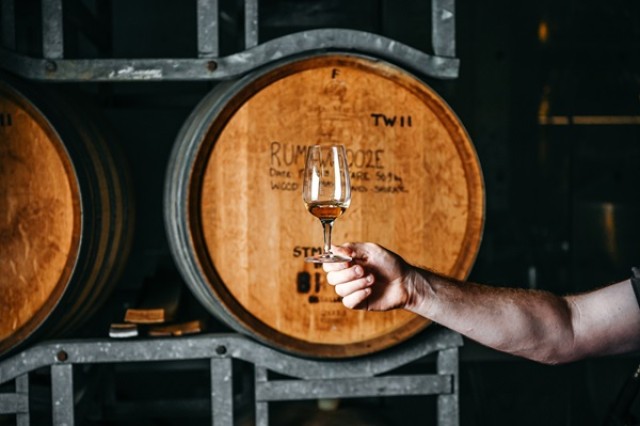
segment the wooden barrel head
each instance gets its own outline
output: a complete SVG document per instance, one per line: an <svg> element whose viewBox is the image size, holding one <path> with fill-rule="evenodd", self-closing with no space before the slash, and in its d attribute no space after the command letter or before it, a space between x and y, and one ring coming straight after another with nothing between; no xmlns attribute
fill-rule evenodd
<svg viewBox="0 0 640 426"><path fill-rule="evenodd" d="M218 300L223 317L271 345L300 354L321 357L346 357L371 353L399 343L425 328L430 321L402 310L380 313L347 310L341 303L319 267L304 262L304 257L322 249L321 223L306 211L301 194L306 145L341 142L347 149L353 189L351 207L335 222L333 240L335 244L351 241L374 241L400 254L413 264L423 265L461 279L468 276L481 241L484 212L484 189L480 165L467 132L447 104L427 84L391 65L364 57L341 54L327 54L298 59L257 73L240 88L218 101L219 114L209 123L190 123L204 130L189 176L189 229L197 261L206 278L205 290Z"/></svg>
<svg viewBox="0 0 640 426"><path fill-rule="evenodd" d="M71 93L2 74L0 78L0 358L42 338L60 337L80 327L106 299L119 279L130 248L133 206L128 185L126 164L120 154L107 124L83 98Z"/></svg>
<svg viewBox="0 0 640 426"><path fill-rule="evenodd" d="M78 250L80 221L79 192L70 160L58 136L44 117L27 101L18 94L0 84L0 313L0 344L12 346L22 333L30 333L51 311L58 302L71 274Z"/></svg>

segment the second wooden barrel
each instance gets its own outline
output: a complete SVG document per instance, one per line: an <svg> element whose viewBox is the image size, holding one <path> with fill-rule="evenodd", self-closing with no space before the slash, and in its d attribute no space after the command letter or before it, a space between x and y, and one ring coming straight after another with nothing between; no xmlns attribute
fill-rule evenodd
<svg viewBox="0 0 640 426"><path fill-rule="evenodd" d="M124 165L107 141L108 132L86 107L73 106L62 94L34 84L2 75L0 81L0 356L8 354L40 338L58 336L84 323L100 305L113 288L123 266L130 246L132 207Z"/></svg>
<svg viewBox="0 0 640 426"><path fill-rule="evenodd" d="M169 165L165 195L167 228L172 252L188 286L209 311L228 325L278 349L305 356L337 358L371 354L406 340L428 326L430 321L401 310L379 313L344 309L321 268L304 262L304 257L322 250L322 232L320 222L306 211L302 198L302 173L307 145L336 142L346 145L353 189L350 209L334 223L334 243L365 240L377 242L401 254L411 263L423 265L460 279L468 276L480 244L484 220L484 187L480 165L470 138L451 108L425 82L390 64L364 56L339 53L308 54L257 70L241 80L217 86L195 109L178 136Z"/></svg>

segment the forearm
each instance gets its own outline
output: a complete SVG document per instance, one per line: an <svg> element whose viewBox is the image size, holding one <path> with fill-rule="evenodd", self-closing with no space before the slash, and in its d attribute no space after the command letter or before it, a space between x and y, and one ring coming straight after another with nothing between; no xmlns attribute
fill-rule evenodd
<svg viewBox="0 0 640 426"><path fill-rule="evenodd" d="M324 264L329 284L334 285L345 306L352 309L364 309L376 311L404 308L460 333L484 345L509 353L545 363L556 364L593 356L599 356L640 350L640 308L630 279L605 286L585 293L563 297L546 292L513 288L506 288L459 282L410 265L398 255L374 243L350 243L338 249L355 260L350 264Z"/></svg>
<svg viewBox="0 0 640 426"><path fill-rule="evenodd" d="M520 289L495 287L470 283L463 283L448 279L422 269L416 269L411 281L413 289L411 300L407 304L407 309L466 336L482 344L501 351L546 363L556 363L570 361L575 355L573 330L571 316L571 308L565 299L546 292Z"/></svg>

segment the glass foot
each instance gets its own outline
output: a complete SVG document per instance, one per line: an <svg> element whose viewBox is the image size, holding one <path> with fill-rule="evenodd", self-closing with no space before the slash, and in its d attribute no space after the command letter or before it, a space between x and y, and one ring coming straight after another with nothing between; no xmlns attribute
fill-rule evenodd
<svg viewBox="0 0 640 426"><path fill-rule="evenodd" d="M332 253L327 253L321 255L310 257L305 258L305 262L310 263L339 263L350 262L353 258L346 256L336 255Z"/></svg>

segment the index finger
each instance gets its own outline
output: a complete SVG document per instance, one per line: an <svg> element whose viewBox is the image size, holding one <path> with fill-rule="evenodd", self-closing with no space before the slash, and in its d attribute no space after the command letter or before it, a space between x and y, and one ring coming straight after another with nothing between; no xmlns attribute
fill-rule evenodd
<svg viewBox="0 0 640 426"><path fill-rule="evenodd" d="M344 269L349 267L349 262L341 262L337 263L324 263L323 268L325 272L329 272ZM332 245L331 249L333 253L346 256L352 258L353 256L353 252L346 244L343 246L336 246Z"/></svg>
<svg viewBox="0 0 640 426"><path fill-rule="evenodd" d="M341 262L339 263L323 263L322 265L325 272L329 272L334 271L345 269L349 267L349 262Z"/></svg>

